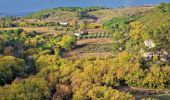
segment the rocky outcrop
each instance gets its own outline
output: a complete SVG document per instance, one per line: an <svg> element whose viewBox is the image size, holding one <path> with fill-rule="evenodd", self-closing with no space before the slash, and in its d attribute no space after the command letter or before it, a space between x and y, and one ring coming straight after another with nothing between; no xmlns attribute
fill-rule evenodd
<svg viewBox="0 0 170 100"><path fill-rule="evenodd" d="M152 60L154 56L157 56L159 61L165 62L169 60L170 60L170 54L167 52L163 50L162 51L152 52L147 52L142 49L141 48L140 53L143 58L146 58L146 60Z"/></svg>

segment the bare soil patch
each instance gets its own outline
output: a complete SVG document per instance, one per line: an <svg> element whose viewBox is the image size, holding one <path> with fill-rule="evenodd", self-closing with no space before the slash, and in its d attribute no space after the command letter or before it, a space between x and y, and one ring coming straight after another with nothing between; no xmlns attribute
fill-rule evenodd
<svg viewBox="0 0 170 100"><path fill-rule="evenodd" d="M100 28L96 28L94 29L88 29L88 33L93 34L94 33L98 33L107 32L107 31Z"/></svg>
<svg viewBox="0 0 170 100"><path fill-rule="evenodd" d="M70 59L74 59L87 58L95 57L98 58L105 58L113 55L112 54L111 52L98 52L92 53L80 52L76 52L72 51L74 52L68 52L64 53L63 58Z"/></svg>
<svg viewBox="0 0 170 100"><path fill-rule="evenodd" d="M113 43L113 40L110 38L95 38L93 39L82 39L77 41L77 45L90 44L100 44Z"/></svg>

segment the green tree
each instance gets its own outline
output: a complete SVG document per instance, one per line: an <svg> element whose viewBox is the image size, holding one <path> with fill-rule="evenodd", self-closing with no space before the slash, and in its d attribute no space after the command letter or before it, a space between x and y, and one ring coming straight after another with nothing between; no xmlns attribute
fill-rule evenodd
<svg viewBox="0 0 170 100"><path fill-rule="evenodd" d="M120 100L127 99L128 100L129 99L134 100L134 98L132 97L133 96L127 93L120 92L109 87L99 86L94 86L93 88L89 90L88 94L89 98L93 99L97 99L112 100Z"/></svg>
<svg viewBox="0 0 170 100"><path fill-rule="evenodd" d="M64 35L59 43L60 46L65 49L65 50L70 49L76 44L76 38L70 35Z"/></svg>
<svg viewBox="0 0 170 100"><path fill-rule="evenodd" d="M10 56L1 56L0 59L0 85L5 85L3 84L9 83L17 77L20 77L25 75L26 67L24 63L24 60L20 59Z"/></svg>
<svg viewBox="0 0 170 100"><path fill-rule="evenodd" d="M11 85L0 88L0 99L11 99L9 100L13 99L17 100L20 99L24 99L29 100L36 99L40 100L44 99L46 100L50 100L51 96L51 93L47 83L44 79L41 78L31 77L30 78L22 80L16 81L14 81Z"/></svg>

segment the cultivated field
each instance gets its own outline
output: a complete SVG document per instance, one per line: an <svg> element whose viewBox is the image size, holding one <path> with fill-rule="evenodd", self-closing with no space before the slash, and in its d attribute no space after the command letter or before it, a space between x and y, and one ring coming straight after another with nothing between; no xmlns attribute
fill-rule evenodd
<svg viewBox="0 0 170 100"><path fill-rule="evenodd" d="M113 42L112 38L96 38L92 39L85 39L79 40L77 41L77 45L90 44L102 44L113 43Z"/></svg>
<svg viewBox="0 0 170 100"><path fill-rule="evenodd" d="M63 57L67 59L72 59L87 58L91 57L104 58L110 56L112 56L112 46L113 40L109 38L95 38L93 39L86 39L78 40L77 43L77 47L75 49L68 51L64 53Z"/></svg>

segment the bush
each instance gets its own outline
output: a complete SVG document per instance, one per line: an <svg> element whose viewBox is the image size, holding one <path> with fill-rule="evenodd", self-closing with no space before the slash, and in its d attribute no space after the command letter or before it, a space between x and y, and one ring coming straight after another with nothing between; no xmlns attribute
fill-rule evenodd
<svg viewBox="0 0 170 100"><path fill-rule="evenodd" d="M17 100L20 99L24 100L22 99L30 100L34 99L41 100L50 100L51 96L50 88L49 88L47 83L44 79L35 77L30 77L30 78L22 80L17 81L17 80L13 82L10 86L6 86L2 88L0 88L0 99L2 100L6 100L6 99L10 100L13 99Z"/></svg>
<svg viewBox="0 0 170 100"><path fill-rule="evenodd" d="M24 30L21 28L17 28L19 29L14 30L14 34L15 33L18 35L20 35Z"/></svg>
<svg viewBox="0 0 170 100"><path fill-rule="evenodd" d="M99 33L97 33L97 38L101 38L101 34Z"/></svg>
<svg viewBox="0 0 170 100"><path fill-rule="evenodd" d="M4 85L4 84L12 82L12 80L13 80L17 77L23 76L27 73L25 73L26 71L26 67L24 63L24 60L20 59L10 56L1 56L0 59L0 85Z"/></svg>
<svg viewBox="0 0 170 100"><path fill-rule="evenodd" d="M101 38L104 38L105 37L105 33L99 33L101 34Z"/></svg>
<svg viewBox="0 0 170 100"><path fill-rule="evenodd" d="M83 39L87 39L89 37L87 35L83 35Z"/></svg>
<svg viewBox="0 0 170 100"><path fill-rule="evenodd" d="M69 35L64 35L59 43L60 46L66 50L73 48L71 47L74 46L76 43L76 37Z"/></svg>
<svg viewBox="0 0 170 100"><path fill-rule="evenodd" d="M126 17L114 18L113 19L103 24L103 28L111 32L121 31L124 32L128 32L128 29L129 23L134 21L138 19L140 17L135 17L137 16L133 17L135 16L129 17L130 16Z"/></svg>
<svg viewBox="0 0 170 100"><path fill-rule="evenodd" d="M170 12L170 3L161 2L163 3L159 3L161 4L157 7L160 11L165 12Z"/></svg>

